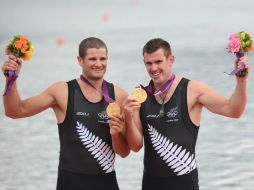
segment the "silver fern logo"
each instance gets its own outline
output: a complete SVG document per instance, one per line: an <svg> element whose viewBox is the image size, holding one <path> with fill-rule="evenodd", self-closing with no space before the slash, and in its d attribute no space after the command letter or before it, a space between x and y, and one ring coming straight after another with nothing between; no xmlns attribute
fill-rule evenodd
<svg viewBox="0 0 254 190"><path fill-rule="evenodd" d="M160 155L165 163L171 168L176 175L182 175L187 174L194 170L197 166L196 164L196 160L193 154L192 154L185 149L168 139L162 135L152 126L148 124L148 130L150 135L151 141L155 151Z"/></svg>
<svg viewBox="0 0 254 190"><path fill-rule="evenodd" d="M82 123L77 122L76 128L80 138L82 142L91 154L96 159L98 163L106 174L107 173L114 171L114 168L115 154L111 147L112 146L110 146L94 135L86 128L82 124Z"/></svg>

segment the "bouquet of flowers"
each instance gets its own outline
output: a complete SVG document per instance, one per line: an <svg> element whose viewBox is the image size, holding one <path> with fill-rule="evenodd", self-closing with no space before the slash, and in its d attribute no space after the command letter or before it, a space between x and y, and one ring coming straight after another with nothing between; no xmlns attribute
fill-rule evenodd
<svg viewBox="0 0 254 190"><path fill-rule="evenodd" d="M20 58L21 58L26 61L30 60L34 51L34 47L32 43L29 41L27 37L19 35L15 35L17 36L14 36L10 43L7 45L6 50L6 54L13 54L15 57ZM5 71L4 73L8 78L8 80L6 88L4 94L5 95L9 92L14 82L18 76L17 72L15 71Z"/></svg>
<svg viewBox="0 0 254 190"><path fill-rule="evenodd" d="M236 75L240 77L245 77L248 72L247 68L245 68L245 65L240 63L240 68L238 65L240 58L244 56L244 54L254 50L253 43L252 45L252 40L251 36L247 33L243 31L237 33L235 33L231 35L230 34L228 46L229 53L233 53L235 54L237 58L235 62L236 68L229 74L232 75Z"/></svg>

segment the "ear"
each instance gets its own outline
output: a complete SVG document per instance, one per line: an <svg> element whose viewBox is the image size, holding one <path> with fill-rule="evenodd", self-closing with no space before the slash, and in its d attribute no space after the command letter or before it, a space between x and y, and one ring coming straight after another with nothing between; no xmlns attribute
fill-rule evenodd
<svg viewBox="0 0 254 190"><path fill-rule="evenodd" d="M77 56L77 60L78 60L80 66L82 66L83 62L83 59L79 56Z"/></svg>
<svg viewBox="0 0 254 190"><path fill-rule="evenodd" d="M173 64L175 60L175 59L174 55L170 55L168 59L171 64Z"/></svg>

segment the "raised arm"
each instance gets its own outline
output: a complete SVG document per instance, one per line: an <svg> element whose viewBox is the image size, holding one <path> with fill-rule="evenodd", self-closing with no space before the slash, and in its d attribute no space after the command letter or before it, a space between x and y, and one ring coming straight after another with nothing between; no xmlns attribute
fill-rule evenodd
<svg viewBox="0 0 254 190"><path fill-rule="evenodd" d="M190 85L190 88L194 89L194 93L195 91L197 95L197 102L201 104L214 113L229 117L235 118L239 118L242 114L244 111L247 99L246 90L246 86L247 76L245 77L236 77L236 86L232 94L229 98L227 98L219 94L213 90L213 89L206 85L202 83L193 81ZM247 58L243 58L241 61L245 63L247 68L248 68L248 62Z"/></svg>
<svg viewBox="0 0 254 190"><path fill-rule="evenodd" d="M3 99L4 107L6 116L7 116L14 119L27 117L32 116L41 112L47 109L48 108L52 108L56 114L57 122L62 122L65 116L66 109L67 103L67 93L68 95L67 84L64 82L59 82L52 85L41 93L35 96L30 97L24 100L21 99L18 92L16 82L15 83L12 88L8 95L4 96Z"/></svg>
<svg viewBox="0 0 254 190"><path fill-rule="evenodd" d="M36 96L34 96L24 100L21 100L21 99L18 92L16 82L15 83L10 92L8 95L4 96L3 100L4 104L5 112L6 116L13 118L13 119L27 117L34 115L48 108L53 106L55 103L53 96L50 93L50 88L40 94Z"/></svg>
<svg viewBox="0 0 254 190"><path fill-rule="evenodd" d="M41 93L35 96L22 100L17 89L17 79L11 89L7 95L3 96L3 102L6 116L10 117L15 119L18 118L28 117L36 114L50 107L54 108L54 111L56 107L59 107L59 98L57 97L59 93L58 91L61 90L62 94L64 94L64 89L68 90L67 89L67 85L63 82L54 84L47 89ZM21 67L21 61L17 62L17 60L11 56L10 55L10 59L9 59L3 64L2 68L3 72L5 70L14 70L19 71ZM7 83L7 79L6 77L6 81Z"/></svg>

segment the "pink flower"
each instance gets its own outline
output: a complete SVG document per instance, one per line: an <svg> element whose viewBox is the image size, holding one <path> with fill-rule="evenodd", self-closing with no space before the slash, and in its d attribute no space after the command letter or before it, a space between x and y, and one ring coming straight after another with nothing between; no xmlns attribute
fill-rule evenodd
<svg viewBox="0 0 254 190"><path fill-rule="evenodd" d="M235 53L239 52L241 47L241 43L239 38L237 34L233 34L229 37L229 41L228 48L229 52L234 53Z"/></svg>
<svg viewBox="0 0 254 190"><path fill-rule="evenodd" d="M239 39L238 34L236 33L232 34L231 34L229 38L230 41L237 39Z"/></svg>

